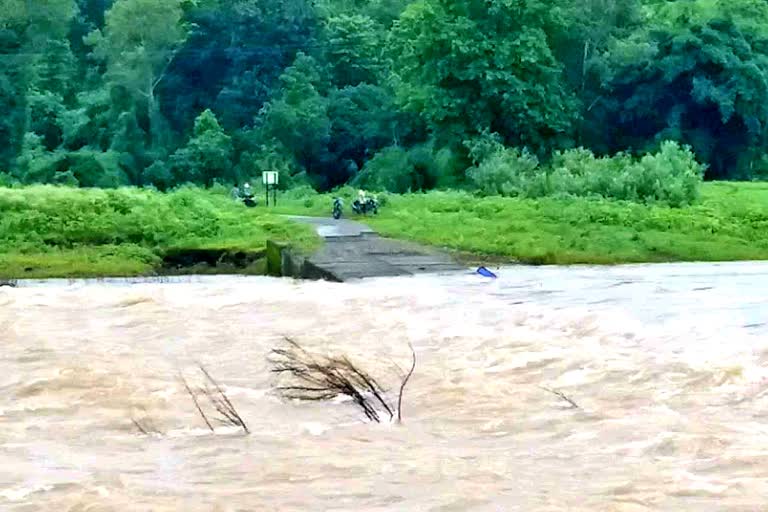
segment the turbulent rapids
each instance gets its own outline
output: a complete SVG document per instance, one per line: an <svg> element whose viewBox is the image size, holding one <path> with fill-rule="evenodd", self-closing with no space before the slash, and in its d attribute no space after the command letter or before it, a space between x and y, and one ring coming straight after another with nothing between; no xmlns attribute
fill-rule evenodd
<svg viewBox="0 0 768 512"><path fill-rule="evenodd" d="M675 265L604 268L496 268L497 281L470 273L371 280L340 284L259 278L211 277L149 282L21 282L17 288L0 287L0 324L4 339L0 362L0 509L83 511L168 510L530 511L757 510L764 507L768 489L768 311L763 295L768 286L768 265L745 263L721 265ZM288 337L317 354L342 355L374 376L391 404L414 350L419 361L402 399L403 421L369 422L350 400L291 401L278 394L268 355ZM224 423L205 424L185 388L206 385L197 365L204 364L247 425L249 432ZM152 426L141 433L135 423Z"/></svg>

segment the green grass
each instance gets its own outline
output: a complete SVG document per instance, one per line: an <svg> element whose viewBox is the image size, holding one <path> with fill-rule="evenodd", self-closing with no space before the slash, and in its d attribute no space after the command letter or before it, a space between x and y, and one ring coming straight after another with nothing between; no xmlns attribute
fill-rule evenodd
<svg viewBox="0 0 768 512"><path fill-rule="evenodd" d="M602 264L687 261L768 260L768 183L709 183L702 186L701 199L696 205L679 209L615 201L584 199L542 199L478 198L463 192L434 192L399 196L385 195L387 201L379 216L364 219L382 235L416 241L453 250L473 261L513 261L537 264ZM329 215L332 196L292 197L289 192L282 201L281 211L303 214ZM353 218L349 206L350 191L346 190L345 217Z"/></svg>
<svg viewBox="0 0 768 512"><path fill-rule="evenodd" d="M582 199L540 199L478 198L465 192L434 192L399 196L387 194L379 216L362 219L383 235L446 248L470 261L519 262L538 264L600 264L683 261L768 260L768 184L738 183L711 183L703 185L701 200L694 206L679 209L613 201ZM19 189L0 189L0 278L136 276L157 274L164 253L175 248L262 251L268 238L288 243L301 250L310 251L320 243L309 227L290 222L278 214L330 215L332 196L297 190L278 195L278 208L260 206L250 210L228 199L225 190L184 189L168 194L133 189L85 190L38 186ZM345 197L345 218L354 218L349 207L355 191L348 188L339 193Z"/></svg>
<svg viewBox="0 0 768 512"><path fill-rule="evenodd" d="M130 188L115 190L86 190L47 186L35 186L17 189L0 188L0 278L89 277L153 275L161 271L162 256L171 249L214 249L251 252L263 251L267 239L288 243L301 250L309 251L320 243L309 227L295 224L263 209L248 209L230 200L225 194L195 189L184 189L168 194Z"/></svg>

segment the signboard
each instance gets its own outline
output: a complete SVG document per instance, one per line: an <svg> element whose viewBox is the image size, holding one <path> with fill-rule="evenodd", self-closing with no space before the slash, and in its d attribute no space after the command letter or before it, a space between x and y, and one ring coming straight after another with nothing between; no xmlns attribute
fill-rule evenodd
<svg viewBox="0 0 768 512"><path fill-rule="evenodd" d="M275 171L266 171L262 173L262 178L263 184L269 186L278 184L278 177L279 173Z"/></svg>
<svg viewBox="0 0 768 512"><path fill-rule="evenodd" d="M273 205L277 205L276 204L277 187L279 178L279 173L275 171L263 171L262 174L262 179L264 186L266 194L266 205L269 206L269 192L271 188L273 192Z"/></svg>

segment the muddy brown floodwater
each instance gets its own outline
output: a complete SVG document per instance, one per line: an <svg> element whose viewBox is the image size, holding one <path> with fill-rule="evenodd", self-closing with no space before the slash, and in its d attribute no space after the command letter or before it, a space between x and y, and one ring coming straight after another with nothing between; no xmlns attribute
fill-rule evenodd
<svg viewBox="0 0 768 512"><path fill-rule="evenodd" d="M633 511L758 511L768 506L768 264L635 266L610 268L501 268L497 282L468 274L370 280L346 284L216 276L154 283L99 282L24 282L17 288L0 288L0 509L10 511ZM343 353L391 386L398 386L394 365L408 366L410 341L419 361L405 396L402 424L367 424L349 402L285 403L274 395L266 354L287 335L320 352ZM200 360L221 383L253 432L247 437L224 425L209 433L179 381L179 371L196 383L195 362ZM141 435L130 419L150 422L161 434ZM543 388L561 391L580 407L576 408Z"/></svg>

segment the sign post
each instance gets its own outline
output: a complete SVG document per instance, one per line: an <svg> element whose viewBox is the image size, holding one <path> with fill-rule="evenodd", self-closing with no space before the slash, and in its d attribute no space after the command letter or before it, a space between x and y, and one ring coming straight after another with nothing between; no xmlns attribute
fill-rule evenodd
<svg viewBox="0 0 768 512"><path fill-rule="evenodd" d="M279 173L275 171L264 171L262 174L262 180L265 187L266 197L266 206L270 205L269 204L269 193L271 187L273 191L273 206L276 206L276 198L277 186L279 182Z"/></svg>

